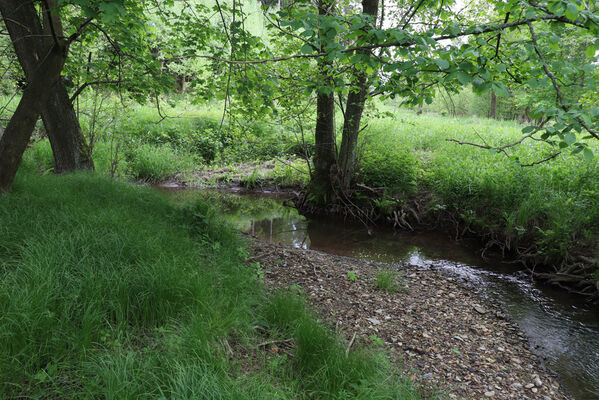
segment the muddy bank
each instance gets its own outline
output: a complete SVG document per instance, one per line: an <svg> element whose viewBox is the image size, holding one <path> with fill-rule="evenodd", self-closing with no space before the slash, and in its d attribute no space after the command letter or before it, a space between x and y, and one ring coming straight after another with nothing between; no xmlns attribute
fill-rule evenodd
<svg viewBox="0 0 599 400"><path fill-rule="evenodd" d="M539 359L530 351L523 335L496 305L455 279L436 271L419 269L405 265L400 268L400 289L394 293L388 293L375 288L375 271L384 266L309 250L304 250L253 240L253 260L261 264L266 285L275 288L286 288L297 284L320 315L349 340L355 335L355 341L375 343L382 341L390 351L397 365L414 379L447 392L449 398L478 399L568 399L561 389L554 375L542 367ZM355 276L355 280L347 275L351 271Z"/></svg>

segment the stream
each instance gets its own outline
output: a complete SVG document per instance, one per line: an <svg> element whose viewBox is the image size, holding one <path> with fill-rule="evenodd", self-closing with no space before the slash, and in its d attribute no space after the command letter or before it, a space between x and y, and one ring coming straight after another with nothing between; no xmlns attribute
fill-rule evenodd
<svg viewBox="0 0 599 400"><path fill-rule="evenodd" d="M362 225L345 221L341 218L323 217L305 217L287 203L285 196L273 194L228 193L213 191L188 189L184 190L164 189L178 202L185 202L200 198L209 198L219 204L226 218L242 231L252 234L264 240L290 245L298 248L313 249L337 255L347 256L367 261L395 264L408 262L416 267L437 269L460 279L484 292L500 303L528 339L532 350L543 359L544 364L559 375L562 386L577 400L599 400L599 309L588 305L581 298L539 283L533 282L514 265L503 263L498 259L482 260L477 242L455 241L445 234L427 231L414 233L406 232L394 232L389 229L375 228L367 229Z"/></svg>

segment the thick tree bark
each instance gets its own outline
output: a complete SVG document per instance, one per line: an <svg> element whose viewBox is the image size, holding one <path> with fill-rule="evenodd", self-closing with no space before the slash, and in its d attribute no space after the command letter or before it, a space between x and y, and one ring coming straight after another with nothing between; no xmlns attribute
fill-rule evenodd
<svg viewBox="0 0 599 400"><path fill-rule="evenodd" d="M342 190L346 190L350 187L354 174L356 155L357 143L360 130L360 124L365 104L368 87L368 75L363 71L357 71L353 90L348 94L339 158L338 166L340 175L340 181ZM378 0L362 0L363 13L372 16L375 25L378 12ZM363 53L369 56L372 54L372 50L364 50Z"/></svg>
<svg viewBox="0 0 599 400"><path fill-rule="evenodd" d="M365 104L367 87L366 86L367 78L362 73L355 85L360 89L357 91L351 91L348 95L343 130L342 139L339 156L339 166L341 185L343 189L349 188L354 173L356 157L357 144L360 128L360 124Z"/></svg>
<svg viewBox="0 0 599 400"><path fill-rule="evenodd" d="M51 143L55 162L55 172L58 173L68 172L76 170L93 170L94 166L91 151L86 142L74 109L67 92L61 80L58 80L50 90L50 94L42 112L42 118Z"/></svg>
<svg viewBox="0 0 599 400"><path fill-rule="evenodd" d="M59 77L64 64L66 52L65 47L56 44L43 58L38 69L32 76L31 80L25 89L15 112L11 118L0 140L0 192L10 189L12 185L23 155L42 109L50 94L50 90ZM1 8L7 1L2 1L0 5Z"/></svg>
<svg viewBox="0 0 599 400"><path fill-rule="evenodd" d="M336 163L335 109L334 94L332 90L330 94L320 93L317 96L317 114L315 134L314 172L311 183L314 189L320 192L325 196L332 190L331 179L331 175L333 167ZM324 61L319 61L319 71L323 79L326 84L331 84L328 75L330 66ZM319 15L327 15L333 4L331 1L320 0L318 4Z"/></svg>
<svg viewBox="0 0 599 400"><path fill-rule="evenodd" d="M91 151L87 145L74 109L67 92L62 82L58 81L50 90L49 97L42 111L42 118L49 137L55 161L55 172L59 173L82 169L94 169ZM13 9L3 9L3 16L8 17L11 22L7 24L16 55L28 81L31 82L33 76L39 65L41 55L46 54L55 44L56 38L62 36L62 24L58 14L53 15L50 20L48 13L44 13L42 25L32 2L26 2ZM56 6L56 0L46 0L51 9ZM8 1L7 3L22 3Z"/></svg>
<svg viewBox="0 0 599 400"><path fill-rule="evenodd" d="M496 119L496 96L494 92L492 92L491 95L490 111L489 116L492 119Z"/></svg>
<svg viewBox="0 0 599 400"><path fill-rule="evenodd" d="M334 115L335 113L335 106L333 94L317 94L317 116L315 134L314 170L313 179L313 183L321 189L329 190L330 184L330 180L333 167L336 163L336 148L335 125Z"/></svg>

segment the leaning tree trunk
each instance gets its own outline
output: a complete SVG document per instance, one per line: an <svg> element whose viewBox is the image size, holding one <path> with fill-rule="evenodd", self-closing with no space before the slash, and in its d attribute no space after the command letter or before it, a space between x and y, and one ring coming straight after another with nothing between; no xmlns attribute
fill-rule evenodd
<svg viewBox="0 0 599 400"><path fill-rule="evenodd" d="M42 109L47 101L52 87L59 77L64 64L66 49L57 44L45 55L42 62L25 89L19 103L6 128L4 133L0 139L0 192L10 189L12 185L23 155ZM0 7L4 12L4 6L9 1L0 1Z"/></svg>
<svg viewBox="0 0 599 400"><path fill-rule="evenodd" d="M82 169L93 169L94 167L90 149L87 145L72 103L63 84L59 79L49 90L49 96L42 112L42 118L52 147L55 163L55 172L59 173ZM25 3L12 10L6 10L7 14L3 14L5 20L13 23L6 23L11 37L16 55L28 81L31 82L32 78L40 63L40 55L47 54L54 44L54 36L62 36L62 24L58 13L53 13L51 21L47 11L43 15L43 25L36 13L31 12L35 9L32 3ZM57 4L56 0L47 0L47 4L52 10Z"/></svg>
<svg viewBox="0 0 599 400"><path fill-rule="evenodd" d="M314 171L312 178L311 185L314 190L325 197L332 194L331 174L336 161L335 109L334 94L331 86L332 84L328 75L331 65L323 60L319 61L319 72L325 84L331 88L330 93L317 93L317 110L315 136ZM319 15L328 15L334 3L330 1L321 0L318 4ZM325 50L321 47L321 51Z"/></svg>
<svg viewBox="0 0 599 400"><path fill-rule="evenodd" d="M84 169L93 170L94 166L90 147L87 144L71 101L65 88L61 80L58 80L52 89L51 88L49 97L42 112L42 118L51 143L55 162L55 173L61 173Z"/></svg>
<svg viewBox="0 0 599 400"><path fill-rule="evenodd" d="M347 190L350 186L354 173L356 159L357 145L360 128L360 124L366 100L367 84L367 77L361 73L356 84L358 91L351 91L348 95L339 157L340 182L342 190Z"/></svg>
<svg viewBox="0 0 599 400"><path fill-rule="evenodd" d="M360 130L360 124L365 104L368 87L368 75L363 71L356 71L354 87L348 95L346 108L338 166L339 170L342 190L346 190L350 187L354 174L356 159L357 143ZM362 0L363 13L372 16L373 20L373 26L375 26L378 9L378 0ZM363 50L362 53L368 56L372 55L372 50Z"/></svg>

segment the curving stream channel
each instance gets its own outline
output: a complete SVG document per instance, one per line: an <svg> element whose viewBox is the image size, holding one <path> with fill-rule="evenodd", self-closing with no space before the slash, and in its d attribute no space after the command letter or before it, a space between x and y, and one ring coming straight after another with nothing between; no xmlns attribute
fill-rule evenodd
<svg viewBox="0 0 599 400"><path fill-rule="evenodd" d="M394 232L387 229L368 230L362 225L347 222L340 218L308 217L301 216L294 208L286 205L285 198L277 195L230 193L200 190L168 190L170 196L179 201L188 201L198 197L211 198L221 205L223 213L231 222L244 231L268 241L278 242L300 248L308 248L338 255L348 256L364 260L394 264L408 262L416 267L437 269L457 277L485 292L500 303L527 337L533 350L541 357L549 368L558 373L563 386L577 400L599 400L599 308L587 305L580 297L533 282L515 267L496 260L483 261L475 243L453 241L446 235L427 231L418 233Z"/></svg>

